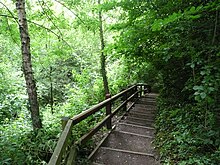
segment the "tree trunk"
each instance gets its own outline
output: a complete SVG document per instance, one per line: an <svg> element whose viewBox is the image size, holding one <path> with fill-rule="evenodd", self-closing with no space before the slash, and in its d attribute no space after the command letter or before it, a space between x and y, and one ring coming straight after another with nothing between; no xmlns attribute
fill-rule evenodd
<svg viewBox="0 0 220 165"><path fill-rule="evenodd" d="M34 131L35 130L41 128L42 128L42 123L40 117L39 110L39 106L37 98L36 85L34 79L32 68L31 58L30 47L30 38L29 36L27 22L25 8L25 0L16 0L16 7L18 14L19 27L21 42L22 62L24 75L25 77L27 91L29 100L31 115L32 123Z"/></svg>
<svg viewBox="0 0 220 165"><path fill-rule="evenodd" d="M100 35L101 49L101 53L100 57L101 63L101 74L103 79L104 91L105 89L105 94L109 94L108 80L107 76L106 67L106 57L104 53L105 44L104 39L103 29L102 20L102 13L100 9L99 11L99 29ZM101 4L100 0L98 0L98 4L100 5Z"/></svg>
<svg viewBox="0 0 220 165"><path fill-rule="evenodd" d="M50 66L50 73L49 77L50 81L50 99L51 111L52 115L54 113L53 110L54 99L53 98L53 86L52 73L52 66Z"/></svg>

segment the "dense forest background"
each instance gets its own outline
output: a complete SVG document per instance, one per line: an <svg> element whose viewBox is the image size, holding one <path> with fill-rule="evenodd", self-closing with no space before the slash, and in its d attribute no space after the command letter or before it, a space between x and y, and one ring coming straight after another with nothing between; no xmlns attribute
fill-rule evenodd
<svg viewBox="0 0 220 165"><path fill-rule="evenodd" d="M144 82L151 85L154 91L159 93L158 104L158 112L156 124L157 134L155 143L160 152L163 164L178 164L182 165L189 164L220 164L220 45L220 0L190 0L186 1L166 0L101 0L26 0L25 6L30 43L31 60L34 78L37 88L37 95L42 128L34 128L30 100L27 94L27 89L21 47L22 43L20 37L21 31L17 3L22 0L0 0L0 129L0 164L46 164L53 152L61 131L60 120L62 116L73 116L101 101L105 98L107 84L109 92L113 95L132 84ZM74 135L76 139L101 119L105 115L100 112L94 119L83 122L74 129Z"/></svg>

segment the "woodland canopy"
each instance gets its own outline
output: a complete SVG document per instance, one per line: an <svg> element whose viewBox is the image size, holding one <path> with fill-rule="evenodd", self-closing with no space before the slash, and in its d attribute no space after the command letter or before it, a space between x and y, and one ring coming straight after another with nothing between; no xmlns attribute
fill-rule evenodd
<svg viewBox="0 0 220 165"><path fill-rule="evenodd" d="M46 164L49 160L55 147L61 131L60 120L62 116L73 116L102 101L107 93L115 94L129 86L136 83L146 83L152 86L152 90L160 95L157 100L158 110L156 125L157 132L155 143L160 152L161 159L164 164L175 164L184 165L188 164L215 165L220 164L220 48L220 0L214 0L126 0L0 0L0 134L0 164ZM100 112L94 119L83 122L74 129L74 138L76 139L104 117L104 112ZM82 152L87 153L93 144L89 143L84 148ZM84 165L86 161L82 157L78 162Z"/></svg>

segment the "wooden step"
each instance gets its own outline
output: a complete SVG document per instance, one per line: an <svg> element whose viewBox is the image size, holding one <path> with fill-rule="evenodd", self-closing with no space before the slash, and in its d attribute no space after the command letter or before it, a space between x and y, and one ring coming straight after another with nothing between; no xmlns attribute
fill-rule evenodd
<svg viewBox="0 0 220 165"><path fill-rule="evenodd" d="M155 118L155 114L145 114L135 111L131 111L131 112L127 114L127 116L136 117L137 118L150 119L154 120Z"/></svg>
<svg viewBox="0 0 220 165"><path fill-rule="evenodd" d="M154 120L152 119L148 119L142 118L131 116L127 116L126 119L127 120L135 122L139 122L143 123L141 122L146 123L150 123L148 124L154 123Z"/></svg>
<svg viewBox="0 0 220 165"><path fill-rule="evenodd" d="M105 165L105 164L93 162L89 165Z"/></svg>
<svg viewBox="0 0 220 165"><path fill-rule="evenodd" d="M156 111L154 110L149 110L138 108L135 108L131 109L129 113L137 113L145 115L149 115L154 116L156 115Z"/></svg>
<svg viewBox="0 0 220 165"><path fill-rule="evenodd" d="M140 104L138 105L136 105L132 108L135 109L144 109L148 111L156 111L156 107L154 106L148 106Z"/></svg>
<svg viewBox="0 0 220 165"><path fill-rule="evenodd" d="M139 104L150 105L156 105L156 100L154 99L148 99L144 100L139 100L135 103Z"/></svg>
<svg viewBox="0 0 220 165"><path fill-rule="evenodd" d="M144 108L150 110L156 110L156 106L154 105L138 104L135 104L134 108Z"/></svg>
<svg viewBox="0 0 220 165"><path fill-rule="evenodd" d="M100 163L107 165L159 165L159 163L154 157L154 155L140 152L134 152L127 150L110 148L108 147L101 147L96 154L95 158L95 162Z"/></svg>
<svg viewBox="0 0 220 165"><path fill-rule="evenodd" d="M152 136L143 135L134 133L118 131L113 131L107 139L103 144L102 146L107 147L113 148L126 150L138 152L142 152L146 153L153 154L153 146L151 142L152 142L153 138Z"/></svg>
<svg viewBox="0 0 220 165"><path fill-rule="evenodd" d="M156 113L156 101L155 99L156 95L151 94L147 94L145 98L141 98L130 111L130 112L125 115L121 121L117 124L115 129L105 138L100 145L102 147L97 147L98 149L90 158L94 163L91 165L160 165L160 163L155 157L159 158L155 151L154 147L152 143L154 136L155 132L154 125L154 121Z"/></svg>
<svg viewBox="0 0 220 165"><path fill-rule="evenodd" d="M149 93L145 94L142 98L146 98L151 97L155 98L159 96L159 94L155 93Z"/></svg>
<svg viewBox="0 0 220 165"><path fill-rule="evenodd" d="M131 124L139 126L150 127L154 128L154 123L150 123L152 122L148 123L139 121L140 122L136 122L128 120L123 120L123 123Z"/></svg>
<svg viewBox="0 0 220 165"><path fill-rule="evenodd" d="M140 109L133 109L129 112L132 113L137 113L150 116L154 116L152 117L156 116L156 112L149 111L142 109L144 110Z"/></svg>
<svg viewBox="0 0 220 165"><path fill-rule="evenodd" d="M156 98L154 97L143 97L138 100L145 101L152 100L156 100Z"/></svg>
<svg viewBox="0 0 220 165"><path fill-rule="evenodd" d="M133 133L144 135L152 136L153 137L155 133L155 129L151 127L140 126L126 123L119 123L117 127L116 126L116 131L121 131Z"/></svg>

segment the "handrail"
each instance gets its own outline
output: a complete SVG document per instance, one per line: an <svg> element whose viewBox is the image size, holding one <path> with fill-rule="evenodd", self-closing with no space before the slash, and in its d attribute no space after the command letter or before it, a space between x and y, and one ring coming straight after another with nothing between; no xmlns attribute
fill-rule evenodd
<svg viewBox="0 0 220 165"><path fill-rule="evenodd" d="M61 161L64 152L67 146L68 140L70 137L73 126L77 124L91 115L97 112L104 107L110 105L116 100L121 97L123 96L127 97L123 100L123 103L116 108L113 112L114 113L106 113L106 117L98 124L91 130L85 135L80 138L75 144L80 144L85 142L90 138L112 118L121 108L126 106L127 102L129 101L140 94L145 90L146 86L145 84L137 84L119 93L112 97L107 99L87 110L69 119L58 141L57 145L51 158L48 164L49 165L59 165ZM133 92L128 96L127 94L130 92ZM139 86L140 90L137 90Z"/></svg>
<svg viewBox="0 0 220 165"><path fill-rule="evenodd" d="M111 102L115 101L117 99L123 95L123 94L128 92L136 87L136 85L135 85L131 87L126 90L125 90L114 96L110 98L105 100L91 108L83 112L78 115L77 115L70 119L71 121L72 119L72 124L76 124L83 120L89 116L100 110L102 108Z"/></svg>

